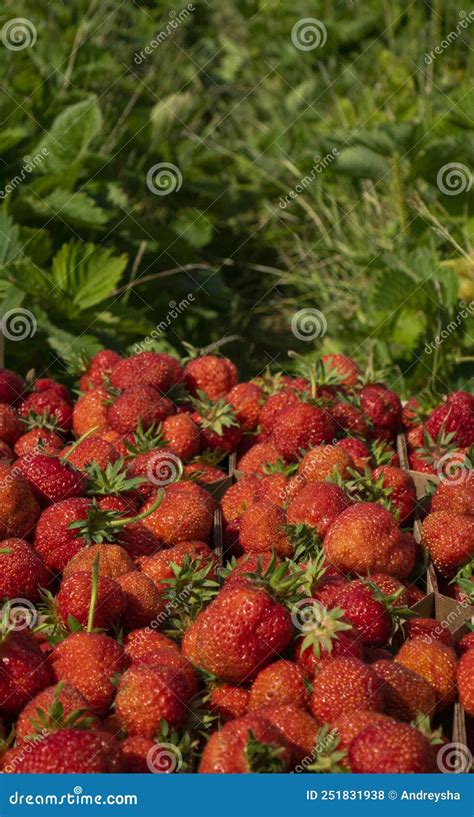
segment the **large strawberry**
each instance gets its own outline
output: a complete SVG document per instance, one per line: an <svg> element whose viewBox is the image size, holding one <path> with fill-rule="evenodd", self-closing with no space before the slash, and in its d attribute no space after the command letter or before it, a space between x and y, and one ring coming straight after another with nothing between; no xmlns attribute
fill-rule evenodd
<svg viewBox="0 0 474 817"><path fill-rule="evenodd" d="M415 720L421 715L431 716L434 712L436 704L436 697L434 689L428 681L416 672L396 661L380 659L371 664L371 668L380 678L384 685L385 712L398 720L410 722Z"/></svg>
<svg viewBox="0 0 474 817"><path fill-rule="evenodd" d="M174 407L170 400L162 396L154 387L147 385L133 385L125 389L110 406L107 412L107 421L111 428L121 434L135 431L140 423L145 431L160 422L173 413Z"/></svg>
<svg viewBox="0 0 474 817"><path fill-rule="evenodd" d="M460 566L468 562L474 555L474 517L449 511L435 511L427 516L422 525L422 542L428 550L434 563L445 576L452 577Z"/></svg>
<svg viewBox="0 0 474 817"><path fill-rule="evenodd" d="M456 671L457 661L455 652L452 648L435 639L429 640L425 637L418 636L409 639L404 643L395 657L396 661L420 675L431 685L435 692L437 709L440 711L450 706L456 698Z"/></svg>
<svg viewBox="0 0 474 817"><path fill-rule="evenodd" d="M119 745L113 735L106 732L78 730L69 728L56 731L47 735L41 740L33 743L33 748L29 751L19 752L18 762L11 764L15 773L38 774L54 774L114 773L122 771L122 762Z"/></svg>
<svg viewBox="0 0 474 817"><path fill-rule="evenodd" d="M319 726L313 717L309 714L307 710L291 703L292 704L281 705L276 704L267 706L257 712L278 730L291 750L293 757L298 763L306 757L314 757L314 753Z"/></svg>
<svg viewBox="0 0 474 817"><path fill-rule="evenodd" d="M324 537L337 517L351 505L350 500L343 490L334 484L327 482L311 482L301 488L293 499L289 502L287 510L287 519L289 524L294 525L302 524L314 527L319 535Z"/></svg>
<svg viewBox="0 0 474 817"><path fill-rule="evenodd" d="M187 461L198 455L201 449L201 432L199 427L193 420L190 414L182 413L181 414L171 415L164 419L161 427L163 440L164 445L182 460Z"/></svg>
<svg viewBox="0 0 474 817"><path fill-rule="evenodd" d="M25 479L12 467L0 460L0 539L11 537L25 538L31 535L40 514L40 507Z"/></svg>
<svg viewBox="0 0 474 817"><path fill-rule="evenodd" d="M82 473L72 465L58 457L40 453L21 456L17 461L15 465L31 487L33 493L43 507L57 502L82 495L86 487L86 481Z"/></svg>
<svg viewBox="0 0 474 817"><path fill-rule="evenodd" d="M269 434L272 433L276 421L282 413L301 404L300 399L295 391L288 388L286 388L270 396L262 407L259 414L259 423L262 429Z"/></svg>
<svg viewBox="0 0 474 817"><path fill-rule="evenodd" d="M434 771L433 754L431 744L422 732L406 724L398 723L392 719L381 723L370 725L359 733L350 744L348 756L349 764L354 773L429 773Z"/></svg>
<svg viewBox="0 0 474 817"><path fill-rule="evenodd" d="M12 599L19 598L34 601L39 600L41 587L47 587L52 576L38 555L25 540L17 538L10 538L2 541L0 545L0 599Z"/></svg>
<svg viewBox="0 0 474 817"><path fill-rule="evenodd" d="M474 716L474 649L470 648L462 655L457 668L457 683L459 691L459 696L461 703L469 716Z"/></svg>
<svg viewBox="0 0 474 817"><path fill-rule="evenodd" d="M200 773L279 773L289 770L291 755L290 749L286 745L285 739L279 730L257 713L226 723L220 730L212 734L203 752L199 768Z"/></svg>
<svg viewBox="0 0 474 817"><path fill-rule="evenodd" d="M445 433L452 433L454 441L461 447L468 447L474 443L474 395L464 391L458 391L450 394L446 402L434 409L430 414L425 423L425 428L434 439L439 436L441 429Z"/></svg>
<svg viewBox="0 0 474 817"><path fill-rule="evenodd" d="M98 719L89 708L86 700L80 692L70 685L61 682L56 685L47 687L36 695L25 707L19 715L16 725L16 740L40 733L44 737L45 733L64 728L87 728L93 726L97 727L99 723Z"/></svg>
<svg viewBox="0 0 474 817"><path fill-rule="evenodd" d="M338 657L324 664L314 680L311 703L311 710L318 723L333 723L337 718L351 713L358 709L363 709L382 712L384 704L382 687L379 678L372 669L354 657Z"/></svg>
<svg viewBox="0 0 474 817"><path fill-rule="evenodd" d="M381 384L370 384L363 387L360 394L361 406L364 412L371 422L378 436L393 436L397 431L401 425L402 413L402 408L400 400L396 393Z"/></svg>
<svg viewBox="0 0 474 817"><path fill-rule="evenodd" d="M158 508L149 514L142 524L161 540L169 545L173 545L185 540L207 540L212 530L215 501L207 490L192 482L177 482L166 487L163 500ZM143 512L148 512L153 505L154 501L152 497L144 507Z"/></svg>
<svg viewBox="0 0 474 817"><path fill-rule="evenodd" d="M248 711L254 711L266 706L291 704L304 707L309 704L309 695L302 672L296 663L281 659L274 662L260 671L251 686L248 707Z"/></svg>
<svg viewBox="0 0 474 817"><path fill-rule="evenodd" d="M17 457L34 453L59 454L64 444L62 439L56 431L47 427L34 425L30 429L25 431L17 440L14 447L14 452Z"/></svg>
<svg viewBox="0 0 474 817"><path fill-rule="evenodd" d="M244 551L268 551L273 549L278 555L283 557L292 555L294 548L284 529L286 518L285 512L279 507L268 500L263 499L248 506L243 515L240 531L239 542Z"/></svg>
<svg viewBox="0 0 474 817"><path fill-rule="evenodd" d="M229 358L213 355L205 355L189 360L186 364L184 371L184 381L190 393L194 396L200 391L213 400L220 400L237 384L238 378L237 368Z"/></svg>
<svg viewBox="0 0 474 817"><path fill-rule="evenodd" d="M65 432L70 431L72 427L73 411L71 403L58 393L57 389L47 389L43 391L30 393L21 405L19 409L19 414L26 419L32 414L43 415L47 414L51 418L56 420L58 428Z"/></svg>
<svg viewBox="0 0 474 817"><path fill-rule="evenodd" d="M303 403L282 413L276 420L273 431L273 439L281 455L290 461L296 461L303 451L307 451L310 447L330 442L334 439L336 430L334 423L329 413L315 405L307 403Z"/></svg>
<svg viewBox="0 0 474 817"><path fill-rule="evenodd" d="M299 464L298 470L301 476L309 482L320 481L332 476L336 473L344 479L348 474L348 469L353 468L354 464L351 456L344 448L333 445L319 445L312 449L304 456Z"/></svg>
<svg viewBox="0 0 474 817"><path fill-rule="evenodd" d="M152 386L160 392L165 393L182 378L182 370L178 361L168 354L149 351L145 351L121 360L113 367L110 377L111 384L117 389L126 389L132 386L139 385Z"/></svg>
<svg viewBox="0 0 474 817"><path fill-rule="evenodd" d="M270 464L276 465L281 457L280 452L272 441L260 442L254 445L238 460L237 469L248 475L253 474L255 475L264 473Z"/></svg>
<svg viewBox="0 0 474 817"><path fill-rule="evenodd" d="M115 710L129 735L140 735L151 738L156 734L163 719L172 727L179 727L186 717L188 698L188 687L185 676L178 670L156 664L137 663L125 672L120 681L115 702Z"/></svg>

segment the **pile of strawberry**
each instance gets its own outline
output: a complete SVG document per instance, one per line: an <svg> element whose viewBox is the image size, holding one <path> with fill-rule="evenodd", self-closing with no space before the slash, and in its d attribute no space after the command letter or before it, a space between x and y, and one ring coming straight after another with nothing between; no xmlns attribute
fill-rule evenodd
<svg viewBox="0 0 474 817"><path fill-rule="evenodd" d="M412 477L399 467L395 438L402 426L403 410L397 394L379 382L369 382L350 358L331 354L296 377L270 373L241 384L234 364L226 357L201 352L182 362L167 354L147 351L126 358L106 349L91 359L80 380L77 400L65 386L45 377L28 383L11 370L0 370L0 760L5 773L80 772L450 772L439 756L448 740L441 729L457 696L474 717L474 636L467 633L456 645L449 631L436 620L417 616L411 608L424 597L424 552L411 533L417 497ZM445 499L467 523L462 552L472 556L472 484L461 497L456 489ZM214 524L219 506L224 524L224 553L214 549ZM236 480L221 496L230 456L237 461ZM436 561L430 537L423 540Z"/></svg>
<svg viewBox="0 0 474 817"><path fill-rule="evenodd" d="M430 408L430 402L422 399L412 398L404 404L402 418L407 444L410 468L419 472L435 475L439 477L453 475L458 469L471 470L474 454L474 396L466 391L454 391L440 404Z"/></svg>

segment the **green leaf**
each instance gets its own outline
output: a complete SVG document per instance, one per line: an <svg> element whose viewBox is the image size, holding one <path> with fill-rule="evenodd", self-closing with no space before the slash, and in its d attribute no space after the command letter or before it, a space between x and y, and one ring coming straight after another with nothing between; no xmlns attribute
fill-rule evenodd
<svg viewBox="0 0 474 817"><path fill-rule="evenodd" d="M81 312L102 302L112 295L119 282L129 259L126 255L114 256L110 249L98 246L91 243L83 244L71 242L62 246L54 258L51 271L51 279L72 302L74 308Z"/></svg>
<svg viewBox="0 0 474 817"><path fill-rule="evenodd" d="M109 217L105 210L96 205L95 200L83 192L72 192L59 188L44 198L29 196L25 197L34 212L46 219L56 219L87 227L97 228L103 225L108 221Z"/></svg>
<svg viewBox="0 0 474 817"><path fill-rule="evenodd" d="M16 256L18 249L18 245L19 227L15 224L10 216L3 210L0 213L0 267L7 264Z"/></svg>
<svg viewBox="0 0 474 817"><path fill-rule="evenodd" d="M55 173L65 170L73 163L79 162L93 140L101 130L102 124L102 117L95 94L80 102L67 107L57 116L49 130L41 140L33 154L45 149L49 152L42 164L41 169L43 173Z"/></svg>
<svg viewBox="0 0 474 817"><path fill-rule="evenodd" d="M377 180L380 179L390 172L390 164L378 154L368 148L361 146L347 148L342 151L336 161L336 167L339 172L352 177L362 179L364 178Z"/></svg>
<svg viewBox="0 0 474 817"><path fill-rule="evenodd" d="M28 129L24 126L16 126L14 127L2 129L0 133L0 154L4 154L11 148L28 136Z"/></svg>

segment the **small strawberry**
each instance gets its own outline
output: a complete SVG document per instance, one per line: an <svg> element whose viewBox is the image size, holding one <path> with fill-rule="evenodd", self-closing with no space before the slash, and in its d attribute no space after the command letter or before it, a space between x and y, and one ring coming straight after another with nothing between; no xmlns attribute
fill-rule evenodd
<svg viewBox="0 0 474 817"><path fill-rule="evenodd" d="M306 677L310 680L314 678L321 667L327 662L337 657L354 657L361 660L363 656L362 641L358 632L348 621L344 620L344 611L339 608L326 609L323 605L314 600L312 609L314 620L313 626L306 628L296 646L295 655L296 660Z"/></svg>
<svg viewBox="0 0 474 817"><path fill-rule="evenodd" d="M243 515L240 531L239 542L244 551L268 551L273 549L278 556L285 557L292 556L294 548L284 529L286 518L285 512L268 500L261 500L248 506Z"/></svg>
<svg viewBox="0 0 474 817"><path fill-rule="evenodd" d="M137 385L151 386L164 394L174 385L181 380L182 370L178 361L173 357L165 353L159 353L151 351L145 351L121 360L113 367L110 379L112 386L119 389L125 389Z"/></svg>
<svg viewBox="0 0 474 817"><path fill-rule="evenodd" d="M68 728L55 731L45 736L42 740L35 742L32 751L20 754L18 764L13 764L15 773L35 774L100 773L121 772L122 762L119 746L114 737L109 733L97 731L93 732Z"/></svg>
<svg viewBox="0 0 474 817"><path fill-rule="evenodd" d="M187 481L171 484L164 489L164 497L159 507L144 519L143 525L162 541L169 545L174 545L181 541L194 540L206 541L211 533L215 508L215 501L208 491L195 483ZM153 504L153 499L149 499L142 511L147 514Z"/></svg>
<svg viewBox="0 0 474 817"><path fill-rule="evenodd" d="M9 538L2 541L0 545L0 598L7 599L28 599L36 602L40 597L39 588L47 586L51 578L50 574L39 556L25 540L17 538Z"/></svg>
<svg viewBox="0 0 474 817"><path fill-rule="evenodd" d="M412 477L400 468L389 465L383 465L376 468L373 472L373 478L376 482L380 479L382 487L391 489L389 496L389 501L398 513L399 522L406 522L412 518L416 507L416 488Z"/></svg>
<svg viewBox="0 0 474 817"><path fill-rule="evenodd" d="M16 410L10 405L6 403L0 403L0 440L6 443L13 448L16 442L22 435L24 430L24 426L20 419Z"/></svg>
<svg viewBox="0 0 474 817"><path fill-rule="evenodd" d="M434 771L433 756L431 744L421 731L410 726L391 720L380 723L369 725L354 738L349 747L348 759L351 770L355 773L429 773Z"/></svg>
<svg viewBox="0 0 474 817"><path fill-rule="evenodd" d="M169 668L137 663L127 670L120 680L115 701L115 710L129 735L140 735L144 737L153 738L160 726L161 721L165 720L171 727L179 727L185 719L188 699L187 693L188 689L185 677L178 671Z"/></svg>
<svg viewBox="0 0 474 817"><path fill-rule="evenodd" d="M86 482L82 473L72 465L58 457L40 453L21 456L17 461L15 465L31 487L33 493L43 507L71 498L80 496L85 492Z"/></svg>
<svg viewBox="0 0 474 817"><path fill-rule="evenodd" d="M98 352L93 356L80 380L80 387L83 392L96 387L100 386L109 379L113 369L121 360L121 356L111 349L105 349Z"/></svg>
<svg viewBox="0 0 474 817"><path fill-rule="evenodd" d="M171 401L164 397L154 388L148 385L133 385L125 389L110 406L107 412L107 421L112 429L122 434L135 431L140 423L145 431L152 426L159 423L173 413L174 409Z"/></svg>
<svg viewBox="0 0 474 817"><path fill-rule="evenodd" d="M454 643L453 638L445 621L439 621L435 619L415 616L417 617L409 618L404 622L403 631L404 629L405 639L411 639L419 636L424 637L425 641L438 640L449 647L454 648Z"/></svg>
<svg viewBox="0 0 474 817"><path fill-rule="evenodd" d="M18 409L20 416L27 419L32 413L43 416L46 412L51 418L56 418L58 428L65 432L70 431L72 427L73 413L72 407L70 401L66 400L60 395L56 389L46 389L45 391L31 392Z"/></svg>
<svg viewBox="0 0 474 817"><path fill-rule="evenodd" d="M213 733L203 751L198 773L279 773L289 770L291 754L280 731L256 712L226 723L220 730Z"/></svg>
<svg viewBox="0 0 474 817"><path fill-rule="evenodd" d="M344 437L336 443L336 446L344 448L352 458L355 468L365 470L365 468L368 464L371 456L368 446L361 440L355 437Z"/></svg>
<svg viewBox="0 0 474 817"><path fill-rule="evenodd" d="M0 540L12 537L24 538L30 536L40 515L40 507L32 492L28 483L15 468L0 460Z"/></svg>
<svg viewBox="0 0 474 817"><path fill-rule="evenodd" d="M287 510L287 519L289 524L294 525L302 524L314 527L319 535L324 537L337 517L351 505L350 500L341 488L329 482L310 482L299 490L295 497L289 502Z"/></svg>
<svg viewBox="0 0 474 817"><path fill-rule="evenodd" d="M431 511L448 511L452 513L461 514L474 515L474 473L465 473L463 480L460 480L456 477L443 479L439 484L431 500Z"/></svg>
<svg viewBox="0 0 474 817"><path fill-rule="evenodd" d="M452 648L435 639L429 642L423 637L417 636L404 642L394 660L422 676L435 690L437 710L440 711L450 706L456 698L456 669L457 661L455 652Z"/></svg>
<svg viewBox="0 0 474 817"><path fill-rule="evenodd" d="M385 710L387 714L398 720L409 722L416 721L420 714L431 716L434 712L436 704L436 697L433 687L420 675L396 661L379 659L371 664L371 668L380 678L384 685Z"/></svg>
<svg viewBox="0 0 474 817"><path fill-rule="evenodd" d="M267 466L271 464L276 465L281 458L280 453L272 441L267 442L261 442L254 445L238 460L237 469L247 475L253 474L254 475L263 474Z"/></svg>
<svg viewBox="0 0 474 817"><path fill-rule="evenodd" d="M3 403L14 404L21 398L25 390L25 382L18 374L8 369L0 368L0 402Z"/></svg>
<svg viewBox="0 0 474 817"><path fill-rule="evenodd" d="M140 570L148 576L162 594L167 589L169 580L175 576L175 571L173 566L180 568L184 565L186 558L191 562L197 563L198 559L203 564L212 562L213 558L212 552L206 543L199 541L182 541L174 546L164 549L150 556L140 559Z"/></svg>
<svg viewBox="0 0 474 817"><path fill-rule="evenodd" d="M213 355L204 355L190 360L186 364L184 371L184 381L191 395L196 396L199 390L212 400L218 401L226 395L238 382L238 374L237 369L230 359Z"/></svg>
<svg viewBox="0 0 474 817"><path fill-rule="evenodd" d="M289 409L280 415L276 420L273 431L273 438L276 446L282 456L291 461L297 461L302 451L321 444L331 442L335 435L335 425L330 415L324 410L308 403L302 403L293 409Z"/></svg>
<svg viewBox="0 0 474 817"><path fill-rule="evenodd" d="M198 455L201 449L201 432L199 426L195 423L190 415L182 412L181 414L171 415L164 419L161 427L164 445L182 460L187 461Z"/></svg>
<svg viewBox="0 0 474 817"><path fill-rule="evenodd" d="M311 703L311 710L318 723L332 723L343 715L349 714L358 709L377 711L383 710L383 692L378 677L372 669L354 657L338 657L324 664L313 682L313 689Z"/></svg>
<svg viewBox="0 0 474 817"><path fill-rule="evenodd" d="M369 430L371 423L364 413L358 402L354 402L342 399L333 404L330 409L331 415L335 423L337 431L346 434L350 434L359 435L365 438L369 437Z"/></svg>
<svg viewBox="0 0 474 817"><path fill-rule="evenodd" d="M210 486L227 479L228 475L224 470L202 460L199 460L192 463L189 463L184 466L183 473L183 478L192 480L201 485L210 485Z"/></svg>
<svg viewBox="0 0 474 817"><path fill-rule="evenodd" d="M234 719L243 717L247 712L249 702L250 692L243 687L229 684L215 684L210 693L208 705L211 712L217 714L222 722L226 722Z"/></svg>
<svg viewBox="0 0 474 817"><path fill-rule="evenodd" d="M361 373L359 366L352 359L345 355L341 354L327 354L322 357L322 362L325 370L336 373L342 386L353 386L357 385L359 376Z"/></svg>
<svg viewBox="0 0 474 817"><path fill-rule="evenodd" d="M422 542L429 552L434 563L441 573L449 578L453 576L458 568L469 561L474 555L474 516L469 516L448 511L435 511L426 517L422 525Z"/></svg>
<svg viewBox="0 0 474 817"><path fill-rule="evenodd" d="M125 549L119 545L109 544L94 544L81 548L72 558L68 560L63 572L63 578L68 577L77 572L83 571L91 572L95 561L98 557L100 575L115 579L134 570L135 566L131 558Z"/></svg>
<svg viewBox="0 0 474 817"><path fill-rule="evenodd" d="M207 397L202 391L198 390L197 397L192 399L194 410L192 417L201 430L201 446L203 451L210 450L217 450L223 453L228 453L236 449L242 436L242 429L231 406L222 399L216 402Z"/></svg>
<svg viewBox="0 0 474 817"><path fill-rule="evenodd" d="M250 691L250 696L248 704L248 711L254 711L266 706L292 704L305 708L309 703L309 695L303 675L296 663L282 659L274 662L260 671L253 682Z"/></svg>
<svg viewBox="0 0 474 817"><path fill-rule="evenodd" d="M225 400L232 408L241 427L244 432L254 430L258 424L261 405L264 401L264 393L261 387L252 382L236 384L227 394Z"/></svg>
<svg viewBox="0 0 474 817"><path fill-rule="evenodd" d="M335 721L333 725L334 732L339 738L339 749L347 753L352 742L367 726L374 724L383 724L391 721L387 715L369 710L363 709L358 709L353 712L342 716ZM348 760L347 755L342 762L343 766L348 767Z"/></svg>
<svg viewBox="0 0 474 817"><path fill-rule="evenodd" d="M365 414L371 422L378 436L383 436L387 434L393 436L397 431L401 425L402 413L402 408L400 400L396 394L385 386L381 384L370 384L364 386L360 393L361 406Z"/></svg>
<svg viewBox="0 0 474 817"><path fill-rule="evenodd" d="M279 416L284 412L301 404L300 399L295 391L288 388L286 388L270 396L260 410L258 421L263 430L269 434L273 432L274 425Z"/></svg>
<svg viewBox="0 0 474 817"><path fill-rule="evenodd" d="M361 642L367 646L384 646L389 641L393 628L392 619L389 606L380 599L376 590L359 580L354 580L342 586L337 598L337 604L344 611L345 617L360 634Z"/></svg>
<svg viewBox="0 0 474 817"><path fill-rule="evenodd" d="M73 430L78 439L88 432L94 431L100 435L100 432L108 427L108 420L107 416L110 399L109 393L105 387L101 386L90 390L80 397L74 405L73 414Z"/></svg>

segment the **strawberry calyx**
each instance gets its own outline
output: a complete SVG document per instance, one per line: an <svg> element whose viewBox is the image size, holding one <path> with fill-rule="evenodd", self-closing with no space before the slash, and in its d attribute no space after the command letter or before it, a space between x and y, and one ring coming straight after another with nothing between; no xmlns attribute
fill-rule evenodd
<svg viewBox="0 0 474 817"><path fill-rule="evenodd" d="M394 489L389 486L384 486L384 479L383 472L375 479L370 468L366 466L363 472L347 467L347 477L341 475L340 471L336 467L333 471L331 475L326 478L326 481L333 482L345 491L352 500L359 502L375 502L381 505L395 515L399 514L399 510L393 506L391 499Z"/></svg>
<svg viewBox="0 0 474 817"><path fill-rule="evenodd" d="M123 440L125 446L132 456L136 456L143 453L146 453L160 447L166 447L167 444L163 436L163 428L161 423L152 425L146 430L143 429L142 422L140 418L136 430L130 435Z"/></svg>
<svg viewBox="0 0 474 817"><path fill-rule="evenodd" d="M86 467L88 482L86 492L89 495L96 495L115 496L132 491L147 481L146 477L130 477L128 472L125 467L125 460L121 458L112 463L108 463L105 469L101 469L97 462L92 463Z"/></svg>
<svg viewBox="0 0 474 817"><path fill-rule="evenodd" d="M371 442L369 447L370 449L372 459L376 467L384 465L388 465L392 463L394 452L387 440L376 439Z"/></svg>
<svg viewBox="0 0 474 817"><path fill-rule="evenodd" d="M170 637L181 637L204 607L216 596L219 590L219 584L212 577L215 566L211 560L204 561L202 557L192 558L190 554L186 554L181 565L170 563L170 568L173 573L173 577L160 580L168 586L163 595L167 602L167 610L169 617L169 623L163 628L163 632Z"/></svg>
<svg viewBox="0 0 474 817"><path fill-rule="evenodd" d="M340 743L340 738L336 730L327 723L320 727L313 752L314 760L304 768L304 772L319 773L348 773L349 769L340 762L347 757L347 751L338 748Z"/></svg>
<svg viewBox="0 0 474 817"><path fill-rule="evenodd" d="M58 423L58 418L55 416L50 414L48 410L44 409L42 413L35 412L33 409L29 411L26 417L19 417L20 421L25 425L27 430L39 429L43 429L58 433L59 434L66 434L65 429L61 428Z"/></svg>
<svg viewBox="0 0 474 817"><path fill-rule="evenodd" d="M262 468L263 474L267 476L279 473L281 473L288 477L293 475L298 472L299 462L289 463L285 462L282 458L278 458L275 462L271 462L264 464Z"/></svg>
<svg viewBox="0 0 474 817"><path fill-rule="evenodd" d="M123 517L119 511L113 510L104 510L99 507L96 500L92 499L91 507L88 509L86 518L74 521L69 524L69 529L77 531L77 536L81 536L86 540L87 544L100 544L106 542L117 542L120 531L123 527L139 522L146 518L158 508L161 503L164 496L164 492L161 488L157 494L155 500L148 509L132 517Z"/></svg>
<svg viewBox="0 0 474 817"><path fill-rule="evenodd" d="M176 766L176 771L183 772L190 771L194 769L197 756L197 750L199 746L199 742L196 738L192 737L192 730L178 730L170 726L165 719L161 719L159 728L154 737L157 744L166 744L167 754L175 755L174 761ZM170 757L170 763L173 764L173 758Z"/></svg>
<svg viewBox="0 0 474 817"><path fill-rule="evenodd" d="M298 636L303 639L301 646L301 652L311 649L316 657L320 659L321 651L332 653L334 642L339 639L339 634L353 629L352 624L345 619L345 611L337 606L329 609L315 599L308 599L309 604L304 607L304 621L305 631Z"/></svg>
<svg viewBox="0 0 474 817"><path fill-rule="evenodd" d="M47 711L37 706L36 711L37 719L29 718L33 728L32 734L25 736L25 740L32 739L35 735L44 734L45 730L49 732L55 731L61 729L73 728L78 729L88 729L95 724L95 718L87 715L87 708L79 708L65 716L64 711L64 707L60 700L60 694L64 685L64 681L60 681L55 688L52 701Z"/></svg>
<svg viewBox="0 0 474 817"><path fill-rule="evenodd" d="M211 430L219 436L223 436L224 429L239 425L233 408L223 399L216 402L212 401L203 391L197 390L197 397L190 398L195 410L199 416L199 423L202 428Z"/></svg>
<svg viewBox="0 0 474 817"><path fill-rule="evenodd" d="M283 756L285 751L284 747L277 747L257 740L251 729L248 729L248 739L244 750L244 754L251 773L280 773L285 771L285 762Z"/></svg>
<svg viewBox="0 0 474 817"><path fill-rule="evenodd" d="M263 589L278 601L285 604L291 608L297 600L301 598L302 591L308 582L305 569L288 559L282 562L277 559L277 554L273 552L269 565L264 569L262 563L258 562L255 572L242 573L242 578L248 580L254 585Z"/></svg>
<svg viewBox="0 0 474 817"><path fill-rule="evenodd" d="M420 712L414 720L409 724L414 728L418 729L429 741L434 746L444 744L444 737L442 727L433 728L430 716Z"/></svg>
<svg viewBox="0 0 474 817"><path fill-rule="evenodd" d="M285 387L285 383L283 379L283 375L280 371L273 374L268 365L263 374L253 379L251 382L260 387L267 397L274 395L281 391Z"/></svg>
<svg viewBox="0 0 474 817"><path fill-rule="evenodd" d="M295 548L293 556L293 560L296 562L317 556L321 552L322 546L322 540L315 527L302 523L292 524L288 523L282 526L282 529Z"/></svg>

